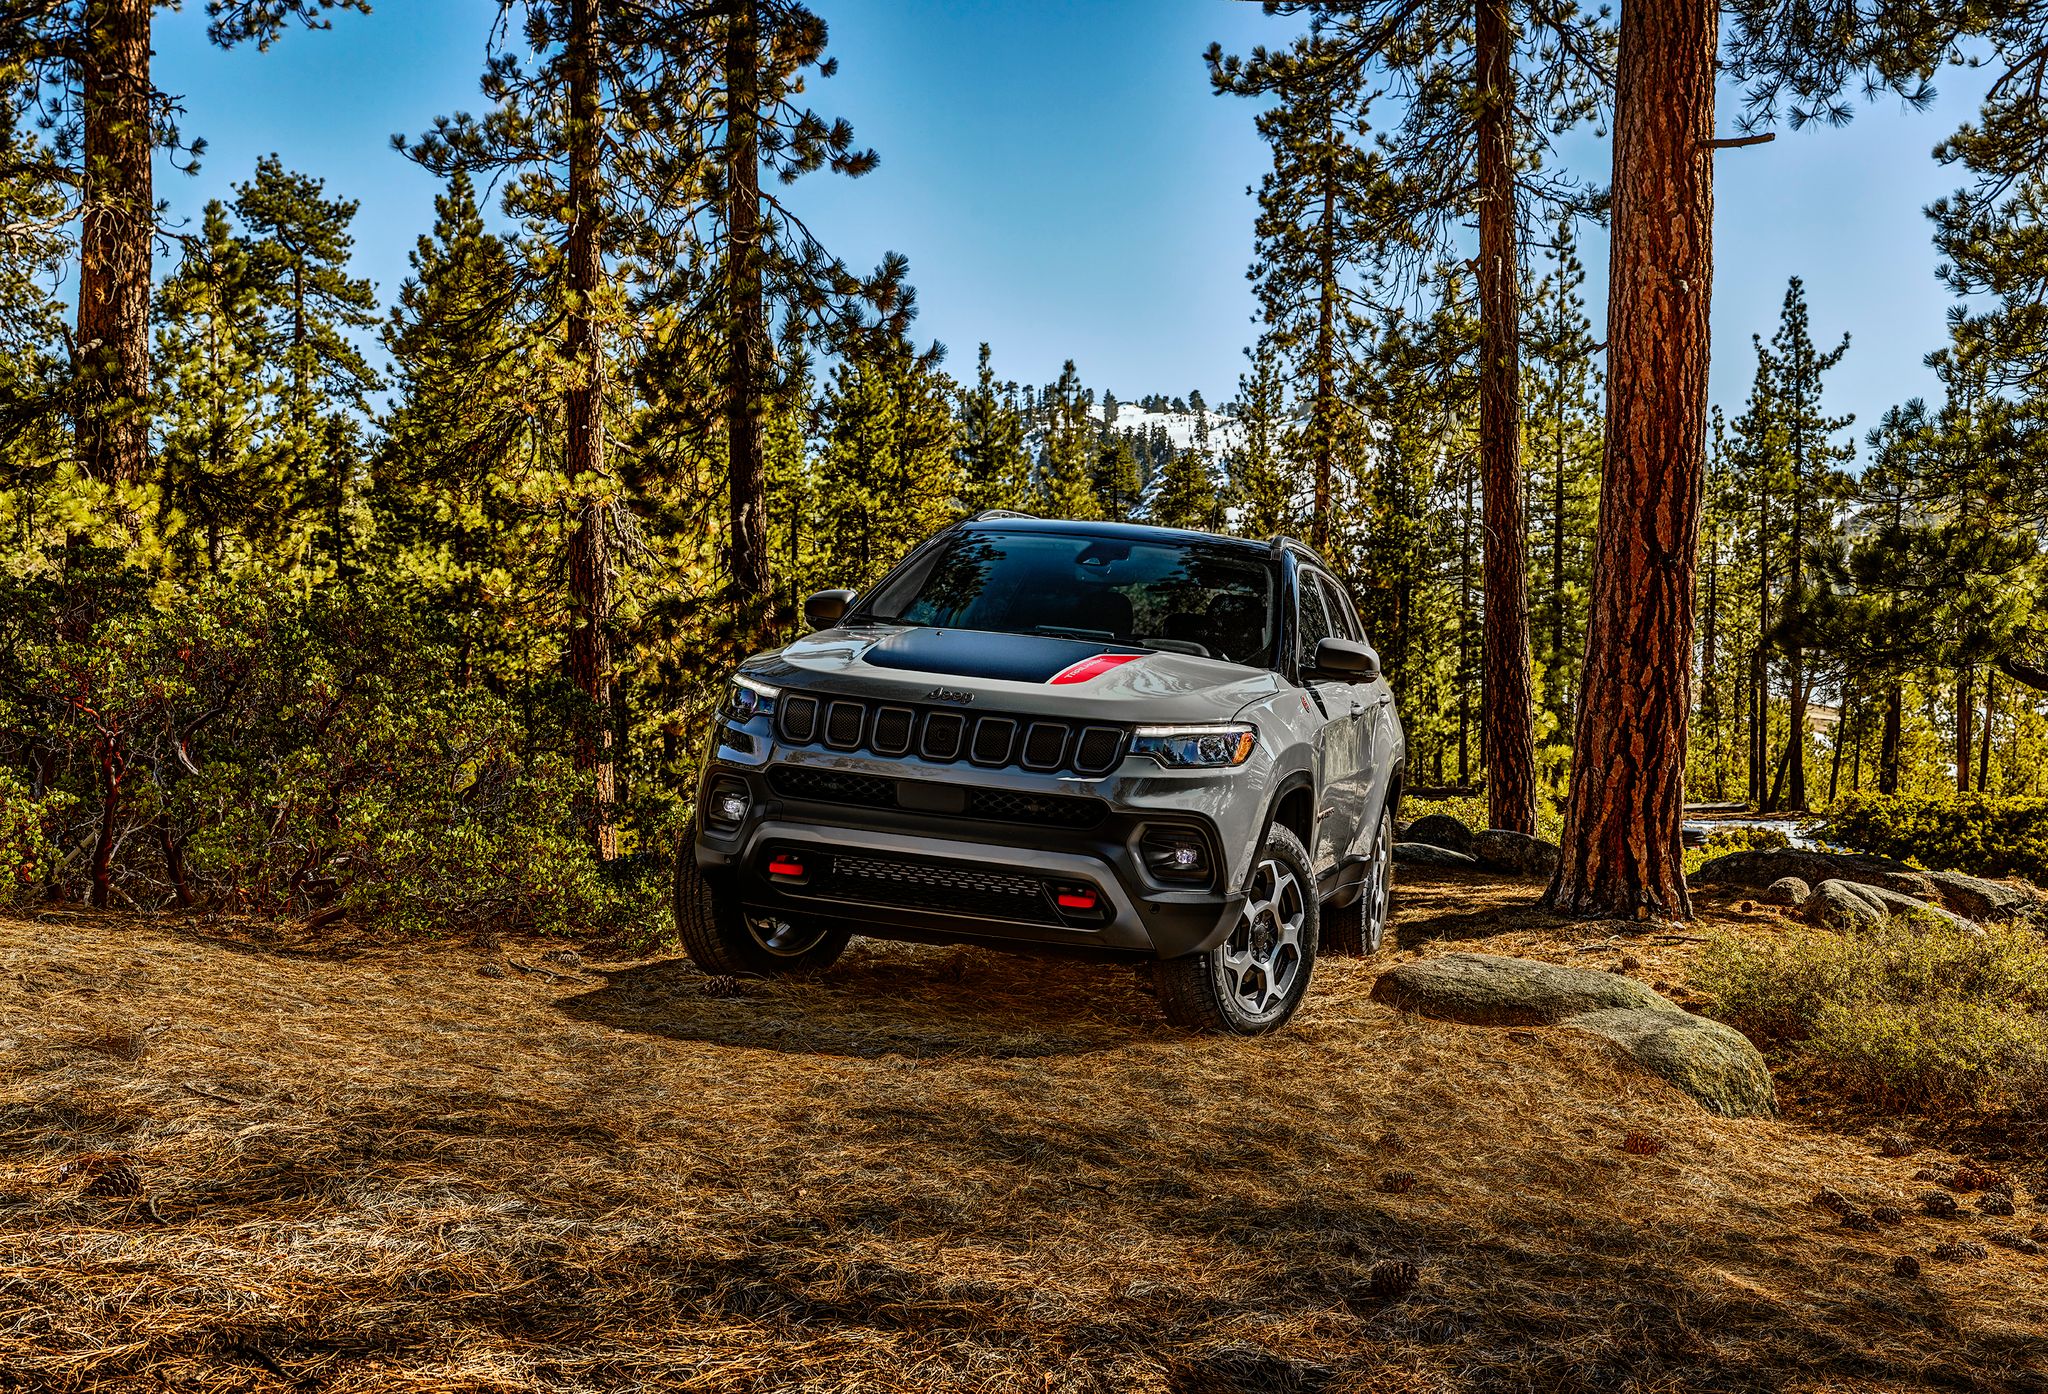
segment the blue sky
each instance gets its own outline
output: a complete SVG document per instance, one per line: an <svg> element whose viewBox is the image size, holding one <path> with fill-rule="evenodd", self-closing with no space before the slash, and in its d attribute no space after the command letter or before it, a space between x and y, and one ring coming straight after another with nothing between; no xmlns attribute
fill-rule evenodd
<svg viewBox="0 0 2048 1394"><path fill-rule="evenodd" d="M1072 356L1089 384L1125 395L1199 387L1213 403L1230 396L1250 337L1251 186L1265 165L1248 101L1211 96L1199 54L1213 38L1233 50L1286 40L1289 24L1234 0L820 0L841 72L812 90L821 111L848 117L882 164L860 181L812 175L793 196L840 256L870 266L888 249L907 254L920 298L919 336L946 342L955 372L971 371L976 342L990 340L1001 375L1044 383ZM1713 397L1736 413L1755 365L1749 335L1772 332L1788 275L1805 277L1817 339L1853 334L1853 348L1831 383L1832 408L1856 413L1858 437L1888 405L1934 388L1920 358L1941 341L1946 306L1922 208L1955 184L1929 157L1932 145L1974 109L1979 75L1946 73L1933 111L1909 114L1886 102L1861 110L1849 128L1782 133L1774 144L1719 155ZM160 174L160 193L193 222L207 197L226 197L269 151L360 203L357 267L388 302L406 271L406 253L430 221L435 181L389 149L392 133L422 131L437 114L480 108L477 79L496 0L378 0L372 16L342 15L328 33L291 32L268 54L207 48L199 4L157 18L158 81L184 97L186 132L209 142L200 175ZM1588 294L1598 324L1605 284L1604 234L1587 234ZM1570 152L1605 180L1607 145L1584 136Z"/></svg>

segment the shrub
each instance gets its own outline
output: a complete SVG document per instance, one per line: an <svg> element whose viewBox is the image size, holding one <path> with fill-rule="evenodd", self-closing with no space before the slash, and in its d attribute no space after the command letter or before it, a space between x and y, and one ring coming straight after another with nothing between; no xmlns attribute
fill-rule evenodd
<svg viewBox="0 0 2048 1394"><path fill-rule="evenodd" d="M38 799L28 785L12 772L0 766L0 905L14 903L36 892L52 870L58 852L51 833L63 808L70 801L62 794L48 794Z"/></svg>
<svg viewBox="0 0 2048 1394"><path fill-rule="evenodd" d="M1484 793L1435 799L1403 798L1399 812L1400 818L1407 823L1432 814L1444 814L1457 818L1472 830L1482 830L1490 826L1489 802ZM1562 808L1545 794L1539 793L1537 814L1537 836L1553 842L1560 840L1562 827Z"/></svg>
<svg viewBox="0 0 2048 1394"><path fill-rule="evenodd" d="M2039 1106L2048 1077L2048 947L2030 930L2006 926L1974 930L1929 917L1894 921L1883 928L1846 934L1805 926L1766 940L1719 935L1705 948L1696 977L1701 987L1717 1000L1716 1013L1758 1041L1785 1049L1799 1064L1847 1096L1883 1108L1991 1113Z"/></svg>
<svg viewBox="0 0 2048 1394"><path fill-rule="evenodd" d="M2048 882L2048 798L1994 796L1975 793L1938 796L1851 794L1829 809L1821 832L1831 844L1915 863L1931 869L1954 870L1988 876L2018 876Z"/></svg>
<svg viewBox="0 0 2048 1394"><path fill-rule="evenodd" d="M1751 850L1773 850L1788 847L1791 841L1781 829L1768 827L1734 826L1717 829L1710 833L1702 847L1685 849L1682 859L1685 874L1689 877L1697 873L1706 861L1729 853Z"/></svg>

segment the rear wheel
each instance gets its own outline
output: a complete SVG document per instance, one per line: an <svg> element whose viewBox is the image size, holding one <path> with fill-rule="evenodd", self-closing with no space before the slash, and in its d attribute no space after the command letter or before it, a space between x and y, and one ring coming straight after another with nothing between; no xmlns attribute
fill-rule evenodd
<svg viewBox="0 0 2048 1394"><path fill-rule="evenodd" d="M1341 909L1324 906L1320 942L1321 951L1334 955L1361 956L1378 951L1390 918L1393 868L1391 853L1394 838L1392 810L1384 810L1377 835L1356 899Z"/></svg>
<svg viewBox="0 0 2048 1394"><path fill-rule="evenodd" d="M1178 1025L1227 1034L1254 1035L1274 1031L1292 1017L1306 994L1316 954L1319 912L1308 854L1292 832L1276 824L1259 854L1249 896L1230 935L1212 951L1154 964L1152 973L1165 1014Z"/></svg>
<svg viewBox="0 0 2048 1394"><path fill-rule="evenodd" d="M745 908L728 885L706 878L697 866L690 840L686 840L677 861L675 914L678 933L688 955L697 966L710 974L771 976L814 974L829 968L842 954L852 935L800 915L765 914Z"/></svg>

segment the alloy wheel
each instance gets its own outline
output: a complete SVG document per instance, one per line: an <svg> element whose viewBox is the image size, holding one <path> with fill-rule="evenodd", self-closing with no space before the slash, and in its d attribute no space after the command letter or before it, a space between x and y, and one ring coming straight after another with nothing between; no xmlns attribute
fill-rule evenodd
<svg viewBox="0 0 2048 1394"><path fill-rule="evenodd" d="M1232 935L1217 949L1223 987L1239 1011L1253 1021L1284 1011L1298 976L1305 971L1303 936L1308 920L1308 903L1302 885L1292 870L1275 859L1261 861L1253 878L1252 889Z"/></svg>

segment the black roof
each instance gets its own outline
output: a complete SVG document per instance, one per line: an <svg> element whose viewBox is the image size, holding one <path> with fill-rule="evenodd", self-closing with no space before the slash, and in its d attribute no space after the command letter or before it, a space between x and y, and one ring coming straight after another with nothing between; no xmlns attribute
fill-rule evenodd
<svg viewBox="0 0 2048 1394"><path fill-rule="evenodd" d="M1196 541L1270 555L1284 548L1322 564L1312 551L1294 540L1277 538L1269 542L1210 532L1121 522L1043 518L1014 513L991 512L969 518L957 526L965 530L1098 536L1169 544Z"/></svg>

